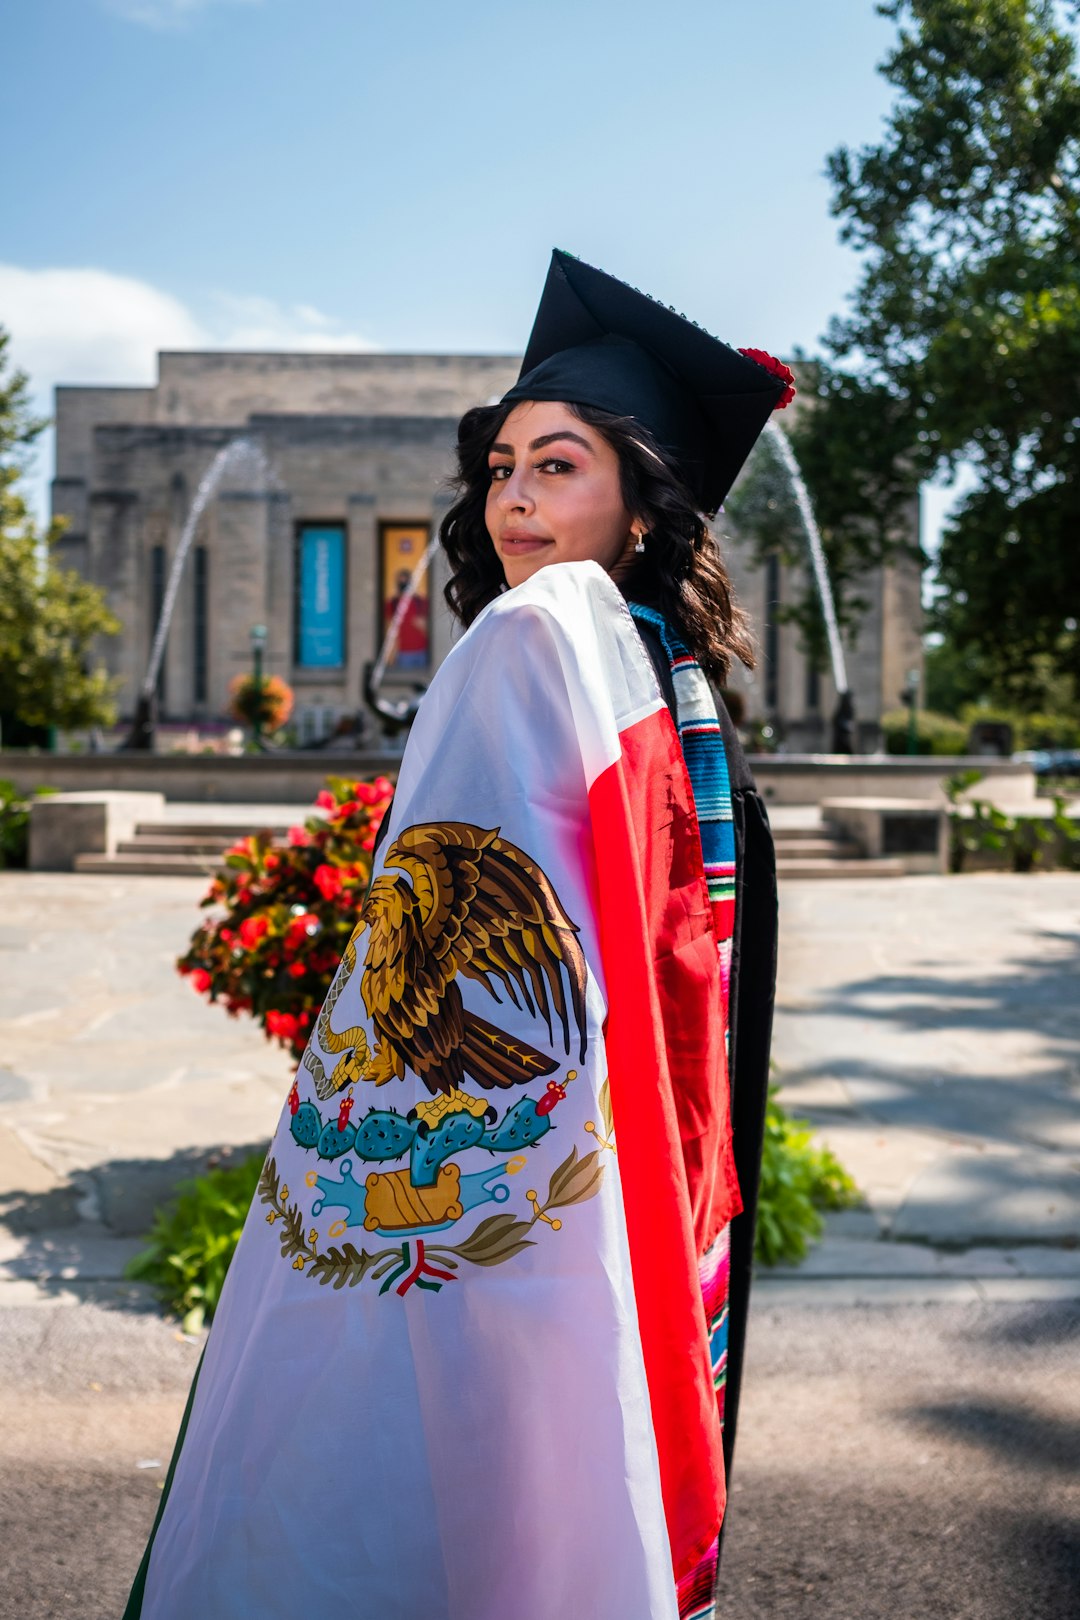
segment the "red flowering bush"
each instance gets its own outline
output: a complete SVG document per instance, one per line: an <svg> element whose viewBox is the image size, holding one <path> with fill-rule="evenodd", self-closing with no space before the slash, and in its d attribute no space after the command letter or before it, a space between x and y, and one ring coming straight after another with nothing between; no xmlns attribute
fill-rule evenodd
<svg viewBox="0 0 1080 1620"><path fill-rule="evenodd" d="M293 710L294 696L289 685L277 676L262 677L256 685L254 674L243 674L234 678L230 684L230 707L234 718L253 727L258 719L261 730L273 732L286 724Z"/></svg>
<svg viewBox="0 0 1080 1620"><path fill-rule="evenodd" d="M393 792L392 782L381 776L371 783L332 778L314 801L319 811L291 830L283 844L265 832L246 837L227 851L224 870L214 879L201 905L221 908L221 914L203 922L177 966L199 993L223 1002L231 1016L247 1012L261 1022L267 1035L300 1057L355 923L370 878L373 843Z"/></svg>

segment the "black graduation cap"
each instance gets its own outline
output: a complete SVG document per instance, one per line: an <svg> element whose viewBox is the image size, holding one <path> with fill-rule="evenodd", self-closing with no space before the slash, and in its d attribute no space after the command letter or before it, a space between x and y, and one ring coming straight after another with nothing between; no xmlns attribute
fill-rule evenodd
<svg viewBox="0 0 1080 1620"><path fill-rule="evenodd" d="M718 510L774 408L788 403L794 392L790 370L761 351L742 352L728 346L679 313L600 270L555 249L518 380L503 401L556 400L589 405L641 421L678 469L704 513Z"/></svg>

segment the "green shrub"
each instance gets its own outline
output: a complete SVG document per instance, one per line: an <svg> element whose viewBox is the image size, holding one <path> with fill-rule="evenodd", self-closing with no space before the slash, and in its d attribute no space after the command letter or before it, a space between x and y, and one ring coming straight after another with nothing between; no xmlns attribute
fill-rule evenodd
<svg viewBox="0 0 1080 1620"><path fill-rule="evenodd" d="M1066 798L1060 792L1053 795L1053 818L1009 813L982 799L971 798L967 812L961 810L961 795L983 779L984 773L978 770L959 772L942 780L942 785L950 806L950 872L961 873L969 854L1004 855L1015 873L1029 872L1039 865L1059 865L1068 870L1080 869L1080 821L1069 815Z"/></svg>
<svg viewBox="0 0 1080 1620"><path fill-rule="evenodd" d="M30 806L32 798L55 792L51 787L34 789L29 796L25 795L9 779L0 779L0 868L26 868L28 857Z"/></svg>
<svg viewBox="0 0 1080 1620"><path fill-rule="evenodd" d="M0 867L26 867L29 821L29 803L10 780L0 778Z"/></svg>
<svg viewBox="0 0 1080 1620"><path fill-rule="evenodd" d="M157 1290L167 1308L182 1318L184 1331L196 1332L212 1317L219 1301L225 1277L258 1182L264 1158L255 1154L239 1164L214 1166L199 1176L181 1184L174 1199L157 1210L146 1248L131 1261L125 1271L128 1278L149 1283Z"/></svg>
<svg viewBox="0 0 1080 1620"><path fill-rule="evenodd" d="M1033 713L1024 717L1021 723L1022 747L1026 749L1080 749L1080 719L1066 715Z"/></svg>
<svg viewBox="0 0 1080 1620"><path fill-rule="evenodd" d="M1067 811L1067 800L1060 794L1055 793L1053 798L1054 810L1054 827L1058 837L1059 865L1067 871L1080 871L1080 820L1069 815Z"/></svg>
<svg viewBox="0 0 1080 1620"><path fill-rule="evenodd" d="M1036 712L1026 713L1006 707L981 704L968 704L961 709L960 718L966 728L980 721L1005 722L1013 727L1014 749L1019 750L1050 749L1070 749L1080 747L1080 720L1073 714L1066 713Z"/></svg>
<svg viewBox="0 0 1080 1620"><path fill-rule="evenodd" d="M956 806L965 792L985 779L985 771L975 768L970 768L952 774L942 780L942 788L950 805Z"/></svg>
<svg viewBox="0 0 1080 1620"><path fill-rule="evenodd" d="M1001 855L1015 873L1028 873L1038 866L1050 867L1057 865L1075 871L1080 865L1080 822L1067 813L1067 800L1058 793L1053 799L1054 811L1052 818L1009 813L984 800L971 799L967 814L955 807L950 813L950 870L956 874L962 871L969 855ZM949 778L945 785L951 804L957 806L957 795L949 789L957 783L965 785L961 777Z"/></svg>
<svg viewBox="0 0 1080 1620"><path fill-rule="evenodd" d="M828 1147L814 1145L808 1123L791 1118L771 1094L767 1108L755 1236L755 1260L767 1266L802 1261L810 1241L819 1238L823 1229L822 1211L850 1207L860 1199L855 1184Z"/></svg>
<svg viewBox="0 0 1080 1620"><path fill-rule="evenodd" d="M920 755L951 756L962 755L967 752L968 727L955 719L927 710L919 710L916 715L916 753ZM908 709L896 709L883 714L881 721L886 754L894 755L907 755L910 719Z"/></svg>

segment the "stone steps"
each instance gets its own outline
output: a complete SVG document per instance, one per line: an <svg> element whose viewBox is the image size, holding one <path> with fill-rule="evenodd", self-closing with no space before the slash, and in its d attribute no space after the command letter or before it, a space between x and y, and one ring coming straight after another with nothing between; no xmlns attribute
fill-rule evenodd
<svg viewBox="0 0 1080 1620"><path fill-rule="evenodd" d="M295 823L250 820L231 822L213 820L180 822L171 820L165 821L136 823L134 836L140 840L145 837L154 839L180 837L213 840L225 847L257 831L268 831L281 840ZM304 818L298 815L297 822Z"/></svg>
<svg viewBox="0 0 1080 1620"><path fill-rule="evenodd" d="M226 850L237 840L265 828L252 821L199 821L193 818L186 821L138 822L133 837L119 842L114 854L82 854L75 858L75 871L119 875L210 876L222 867ZM809 879L898 876L904 872L902 861L886 859L870 860L861 858L856 845L824 827L813 808L796 823L775 827L778 877ZM275 820L264 827L280 840L286 838L289 825Z"/></svg>
<svg viewBox="0 0 1080 1620"><path fill-rule="evenodd" d="M776 847L777 871L779 879L846 879L864 877L890 877L903 875L904 867L902 861L891 859L868 859L862 856L858 845L824 822L816 806L786 808L779 813L772 828Z"/></svg>
<svg viewBox="0 0 1080 1620"><path fill-rule="evenodd" d="M268 831L279 841L285 840L291 823L244 821L193 821L140 822L136 824L133 838L117 842L115 854L81 854L75 858L75 871L132 875L212 875L222 868L226 851L240 839L258 831Z"/></svg>
<svg viewBox="0 0 1080 1620"><path fill-rule="evenodd" d="M199 876L213 875L222 868L221 853L202 855L117 853L113 854L80 854L75 857L74 870L81 873L94 873L110 875Z"/></svg>
<svg viewBox="0 0 1080 1620"><path fill-rule="evenodd" d="M132 840L122 840L117 843L116 852L117 856L138 855L184 855L221 857L236 842L236 838L221 838L205 832L202 836L177 836L158 834L137 835Z"/></svg>
<svg viewBox="0 0 1080 1620"><path fill-rule="evenodd" d="M785 859L780 858L777 862L778 879L798 878L803 879L854 879L870 877L899 877L904 875L905 868L902 860L889 858L872 859L866 858L799 858Z"/></svg>
<svg viewBox="0 0 1080 1620"><path fill-rule="evenodd" d="M860 854L858 845L849 840L824 836L779 838L776 844L778 859L800 858L815 858L858 859Z"/></svg>

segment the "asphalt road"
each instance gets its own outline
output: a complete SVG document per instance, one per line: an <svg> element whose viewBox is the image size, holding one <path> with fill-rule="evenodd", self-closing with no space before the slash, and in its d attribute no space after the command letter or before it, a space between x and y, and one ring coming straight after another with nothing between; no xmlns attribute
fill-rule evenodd
<svg viewBox="0 0 1080 1620"><path fill-rule="evenodd" d="M722 1614L736 1620L1073 1620L1080 1615L1080 1302L836 1306L788 1304L762 1305L755 1314L724 1561ZM117 1620L148 1532L198 1347L152 1313L70 1305L0 1304L0 1362L8 1370L0 1394L0 1615L15 1620Z"/></svg>
<svg viewBox="0 0 1080 1620"><path fill-rule="evenodd" d="M775 1304L755 1314L723 1566L722 1615L746 1620L896 1620L1077 1620L1080 1602L1080 1301L1054 1303L821 1307Z"/></svg>
<svg viewBox="0 0 1080 1620"><path fill-rule="evenodd" d="M723 1568L724 1620L1080 1620L1080 1262L1078 1258L1080 877L1065 875L896 880L785 886L776 1058L788 1102L813 1120L864 1189L867 1208L839 1213L801 1270L769 1278L752 1313L750 1355ZM250 1025L207 1008L176 977L172 961L194 923L200 885L177 879L83 879L56 874L4 874L0 1038L0 1620L118 1620L146 1540L199 1348L149 1307L118 1308L122 1270L159 1200L215 1150L265 1140L282 1103L289 1065Z"/></svg>

